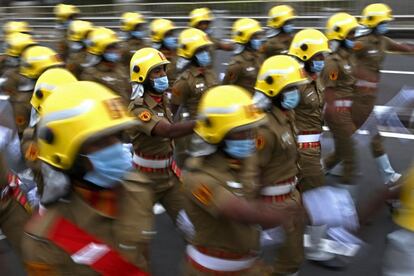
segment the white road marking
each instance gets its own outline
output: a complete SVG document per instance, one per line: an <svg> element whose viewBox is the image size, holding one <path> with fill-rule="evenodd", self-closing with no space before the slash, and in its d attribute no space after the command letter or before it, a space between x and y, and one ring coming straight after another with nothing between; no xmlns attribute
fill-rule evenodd
<svg viewBox="0 0 414 276"><path fill-rule="evenodd" d="M381 73L388 74L397 74L410 75L414 75L414 71L404 71L388 70L380 70Z"/></svg>

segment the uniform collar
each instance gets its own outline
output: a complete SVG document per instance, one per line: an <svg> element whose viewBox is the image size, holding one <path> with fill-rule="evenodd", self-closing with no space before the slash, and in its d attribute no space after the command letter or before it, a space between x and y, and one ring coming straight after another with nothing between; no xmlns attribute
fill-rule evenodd
<svg viewBox="0 0 414 276"><path fill-rule="evenodd" d="M72 198L73 202L79 200L87 205L100 214L107 217L115 218L118 210L118 204L117 199L119 194L118 189L112 190L107 189L97 190L92 190L77 186L74 186L74 195ZM85 210L83 207L82 210L78 210L84 214ZM72 204L78 206L82 204L80 204Z"/></svg>
<svg viewBox="0 0 414 276"><path fill-rule="evenodd" d="M194 65L191 65L188 70L189 70L190 73L195 77L199 76L200 75L204 75L204 74L206 70L206 68L202 67L198 67Z"/></svg>
<svg viewBox="0 0 414 276"><path fill-rule="evenodd" d="M173 57L175 57L175 52L174 50L170 50L165 48L163 48L160 50L168 60L172 58Z"/></svg>
<svg viewBox="0 0 414 276"><path fill-rule="evenodd" d="M241 54L241 56L245 59L249 61L253 61L253 60L257 59L257 54L253 51L252 51L245 49Z"/></svg>
<svg viewBox="0 0 414 276"><path fill-rule="evenodd" d="M280 124L287 124L288 122L288 117L286 113L277 107L275 106L273 106L270 112L276 119Z"/></svg>
<svg viewBox="0 0 414 276"><path fill-rule="evenodd" d="M337 52L339 56L345 59L347 59L351 54L351 50L346 49L342 47L339 47L339 48Z"/></svg>
<svg viewBox="0 0 414 276"><path fill-rule="evenodd" d="M105 61L101 61L100 63L96 65L97 69L100 71L105 72L109 72L113 71L116 66L116 64L110 65Z"/></svg>
<svg viewBox="0 0 414 276"><path fill-rule="evenodd" d="M144 101L148 106L148 107L152 109L156 107L158 105L162 105L163 101L164 100L161 100L158 102L159 101L153 98L156 97L160 97L162 99L164 98L163 95L157 96L159 95L151 95L150 92L145 92L144 95Z"/></svg>

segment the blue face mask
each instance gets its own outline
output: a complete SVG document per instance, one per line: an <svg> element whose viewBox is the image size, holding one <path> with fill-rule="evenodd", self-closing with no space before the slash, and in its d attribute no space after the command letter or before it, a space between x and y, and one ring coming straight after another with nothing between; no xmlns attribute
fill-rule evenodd
<svg viewBox="0 0 414 276"><path fill-rule="evenodd" d="M346 47L350 49L353 49L355 45L355 42L353 40L345 39L344 42Z"/></svg>
<svg viewBox="0 0 414 276"><path fill-rule="evenodd" d="M282 28L283 32L288 33L292 33L294 30L294 24L290 23L289 24L285 24Z"/></svg>
<svg viewBox="0 0 414 276"><path fill-rule="evenodd" d="M120 61L121 57L119 53L110 52L108 53L104 53L103 56L105 60L111 62L115 63Z"/></svg>
<svg viewBox="0 0 414 276"><path fill-rule="evenodd" d="M242 159L246 158L250 156L255 152L256 148L256 141L253 139L246 139L244 140L224 140L225 144L224 151L232 157L238 159Z"/></svg>
<svg viewBox="0 0 414 276"><path fill-rule="evenodd" d="M155 78L153 81L153 86L156 92L161 93L168 89L169 85L168 77L166 76L162 76L164 77Z"/></svg>
<svg viewBox="0 0 414 276"><path fill-rule="evenodd" d="M138 30L130 32L131 36L135 38L141 39L145 37L145 31L139 31Z"/></svg>
<svg viewBox="0 0 414 276"><path fill-rule="evenodd" d="M288 91L283 93L282 98L281 106L286 109L289 110L293 109L299 104L300 98L300 94L298 90L296 89L294 90Z"/></svg>
<svg viewBox="0 0 414 276"><path fill-rule="evenodd" d="M121 143L117 143L110 146L90 154L86 155L92 164L93 166L93 170L85 174L84 179L98 186L105 188L112 188L119 184L122 179L127 172L132 169L132 158L131 154L125 151Z"/></svg>
<svg viewBox="0 0 414 276"><path fill-rule="evenodd" d="M259 50L261 47L263 43L263 40L261 39L252 39L250 42L250 44L252 48L252 49L256 50Z"/></svg>
<svg viewBox="0 0 414 276"><path fill-rule="evenodd" d="M378 34L383 35L387 33L389 29L388 27L388 23L384 23L380 24L376 27L375 32Z"/></svg>
<svg viewBox="0 0 414 276"><path fill-rule="evenodd" d="M323 69L325 64L323 60L315 60L311 62L311 66L310 68L312 72L317 73L321 72Z"/></svg>
<svg viewBox="0 0 414 276"><path fill-rule="evenodd" d="M173 36L168 36L170 37L166 37L163 41L164 45L169 49L176 49L177 47L177 38Z"/></svg>
<svg viewBox="0 0 414 276"><path fill-rule="evenodd" d="M198 63L201 67L205 67L211 64L211 60L210 53L207 51L201 51L196 54L195 57Z"/></svg>

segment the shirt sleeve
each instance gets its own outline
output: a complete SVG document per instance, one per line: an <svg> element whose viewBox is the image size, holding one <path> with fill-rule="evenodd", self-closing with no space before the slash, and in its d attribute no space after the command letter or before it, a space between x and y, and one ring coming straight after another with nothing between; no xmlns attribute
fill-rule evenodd
<svg viewBox="0 0 414 276"><path fill-rule="evenodd" d="M339 67L336 61L331 59L327 59L329 60L326 60L325 66L322 72L321 77L322 83L325 88L329 88L336 87L337 85L337 81L339 77Z"/></svg>
<svg viewBox="0 0 414 276"><path fill-rule="evenodd" d="M390 50L391 49L393 45L397 44L399 43L395 41L388 37L384 36L382 37L383 41L384 45L385 43L385 48L386 50Z"/></svg>
<svg viewBox="0 0 414 276"><path fill-rule="evenodd" d="M171 103L175 105L180 105L185 103L189 94L190 94L190 88L187 82L183 79L178 79L174 84L172 90L172 94Z"/></svg>
<svg viewBox="0 0 414 276"><path fill-rule="evenodd" d="M188 173L183 178L185 193L189 200L194 203L212 216L217 217L220 215L220 210L222 205L230 198L235 196L229 191L224 188L218 181L209 176L198 173Z"/></svg>
<svg viewBox="0 0 414 276"><path fill-rule="evenodd" d="M134 117L135 116L141 122L140 126L137 127L137 130L147 135L147 136L151 136L152 135L152 131L159 121L160 122L163 118L158 116L153 112L150 109L142 107L137 107L139 108L136 108L131 111Z"/></svg>
<svg viewBox="0 0 414 276"><path fill-rule="evenodd" d="M234 61L230 63L228 67L225 75L223 80L223 84L233 84L237 83L240 74L242 69L240 65L236 61L235 63Z"/></svg>
<svg viewBox="0 0 414 276"><path fill-rule="evenodd" d="M256 140L257 156L258 162L260 167L264 167L269 163L273 153L275 147L275 143L273 135L268 129L264 127L259 127L258 132Z"/></svg>

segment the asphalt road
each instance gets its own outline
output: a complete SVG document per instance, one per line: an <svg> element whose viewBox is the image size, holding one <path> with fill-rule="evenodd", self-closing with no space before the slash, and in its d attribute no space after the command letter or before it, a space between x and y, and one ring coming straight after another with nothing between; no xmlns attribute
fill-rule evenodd
<svg viewBox="0 0 414 276"><path fill-rule="evenodd" d="M300 276L343 276L347 275L362 276L380 275L386 236L394 227L388 210L384 206L372 220L371 224L361 228L360 237L366 244L363 249L350 263L346 270L338 271L328 270L310 262L305 262L300 271ZM165 214L157 215L156 224L157 235L151 246L152 268L153 276L171 276L180 275L180 271L183 261L183 252L185 244L183 238L175 229L169 217ZM376 190L382 185L375 167L374 161L369 151L367 136L361 135L357 137L358 143L358 159L362 175L356 179L359 189L359 200L362 204L374 195ZM413 160L413 152L414 140L390 138L385 138L384 143L393 165L398 171L404 171ZM400 74L383 74L378 102L379 105L384 105L400 91L402 87L408 86L414 87L414 79L412 75ZM0 275L24 275L21 266L4 239L0 243ZM398 71L414 71L414 56L389 55L386 60L384 69ZM216 60L217 72L224 72L226 63L229 57L229 53L218 53ZM327 154L332 147L332 141L328 132L323 137L323 154ZM333 177L327 177L327 184L332 184L337 180ZM265 258L269 259L269 255L265 254ZM11 266L12 270L7 269Z"/></svg>

